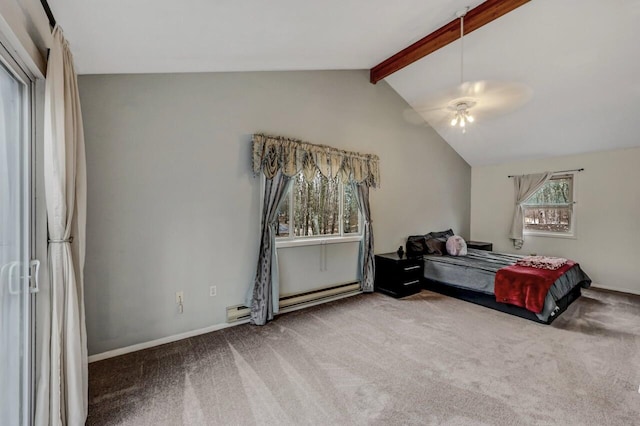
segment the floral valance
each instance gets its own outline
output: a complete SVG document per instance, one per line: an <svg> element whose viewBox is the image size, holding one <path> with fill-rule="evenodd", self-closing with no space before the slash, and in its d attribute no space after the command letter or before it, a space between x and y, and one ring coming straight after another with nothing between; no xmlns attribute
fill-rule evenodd
<svg viewBox="0 0 640 426"><path fill-rule="evenodd" d="M317 170L323 175L329 178L338 178L343 182L354 182L372 187L378 187L380 183L379 168L379 158L375 155L345 151L322 145L317 145L283 137L253 134L253 170L255 175L262 171L267 179L273 178L279 170L289 177L302 172L307 179L313 179Z"/></svg>

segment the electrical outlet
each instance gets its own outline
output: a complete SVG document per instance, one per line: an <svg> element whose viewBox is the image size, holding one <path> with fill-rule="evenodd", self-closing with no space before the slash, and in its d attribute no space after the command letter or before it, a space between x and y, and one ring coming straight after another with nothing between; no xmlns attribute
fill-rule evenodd
<svg viewBox="0 0 640 426"><path fill-rule="evenodd" d="M176 303L178 306L178 310L180 314L183 314L184 312L184 296L183 291L178 291L180 292L176 292Z"/></svg>
<svg viewBox="0 0 640 426"><path fill-rule="evenodd" d="M215 297L217 294L217 286L210 286L210 297Z"/></svg>

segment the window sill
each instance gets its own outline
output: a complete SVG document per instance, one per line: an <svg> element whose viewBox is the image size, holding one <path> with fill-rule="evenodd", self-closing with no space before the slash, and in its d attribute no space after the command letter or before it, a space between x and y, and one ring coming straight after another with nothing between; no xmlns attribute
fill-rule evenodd
<svg viewBox="0 0 640 426"><path fill-rule="evenodd" d="M577 236L573 233L562 233L540 232L528 232L524 231L524 236L537 237L561 238L564 239L577 239Z"/></svg>
<svg viewBox="0 0 640 426"><path fill-rule="evenodd" d="M305 246L321 245L328 244L336 244L354 242L360 242L362 239L362 235L354 235L356 236L334 237L317 237L305 238L290 240L276 240L276 249L285 248Z"/></svg>

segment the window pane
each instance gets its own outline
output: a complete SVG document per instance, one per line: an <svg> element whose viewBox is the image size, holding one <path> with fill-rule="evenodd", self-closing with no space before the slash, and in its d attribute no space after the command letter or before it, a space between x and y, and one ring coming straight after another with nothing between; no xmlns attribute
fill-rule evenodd
<svg viewBox="0 0 640 426"><path fill-rule="evenodd" d="M573 206L556 207L539 208L533 207L525 207L524 211L525 215L525 230L532 231L554 232L567 233L571 231L572 207Z"/></svg>
<svg viewBox="0 0 640 426"><path fill-rule="evenodd" d="M339 234L339 184L337 179L328 179L317 171L313 180L307 181L302 174L298 175L292 189L294 200L294 236L303 236L332 235Z"/></svg>
<svg viewBox="0 0 640 426"><path fill-rule="evenodd" d="M553 177L526 201L524 209L525 216L524 221L526 231L539 231L546 232L567 233L571 232L571 224L573 209L573 175L558 175Z"/></svg>
<svg viewBox="0 0 640 426"><path fill-rule="evenodd" d="M572 180L573 176L569 175L564 175L562 176L554 177L535 193L526 201L526 205L536 205L563 204L572 203Z"/></svg>
<svg viewBox="0 0 640 426"><path fill-rule="evenodd" d="M359 210L357 200L352 186L348 184L344 185L343 214L343 230L344 234L348 234L359 233Z"/></svg>
<svg viewBox="0 0 640 426"><path fill-rule="evenodd" d="M282 203L279 210L277 215L278 219L278 226L276 230L276 237L289 237L290 222L289 217L290 207L290 197L288 194L285 199Z"/></svg>

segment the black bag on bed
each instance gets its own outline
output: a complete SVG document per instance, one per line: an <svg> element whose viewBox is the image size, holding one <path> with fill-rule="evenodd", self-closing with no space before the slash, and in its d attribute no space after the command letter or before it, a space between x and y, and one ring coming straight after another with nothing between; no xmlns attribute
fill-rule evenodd
<svg viewBox="0 0 640 426"><path fill-rule="evenodd" d="M420 256L427 253L426 240L424 235L416 235L414 236L408 236L406 244L406 252L408 257Z"/></svg>
<svg viewBox="0 0 640 426"><path fill-rule="evenodd" d="M425 235L415 235L407 237L406 248L407 256L410 257L420 256L424 254L447 254L445 248L444 250L433 247L430 248L427 243L428 240L436 240L445 244L449 237L454 236L452 229L445 230L447 231L431 232Z"/></svg>
<svg viewBox="0 0 640 426"><path fill-rule="evenodd" d="M453 233L452 229L445 230L447 231L431 232L429 233L424 236L426 240L431 239L435 239L439 241L446 242L450 237L454 236L454 231Z"/></svg>

